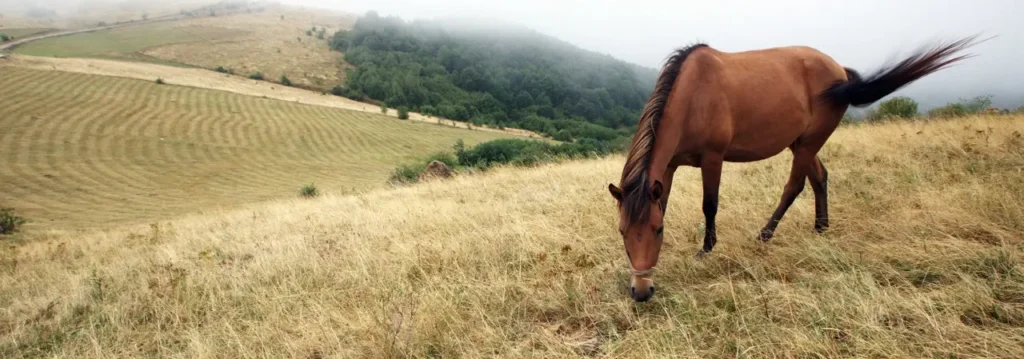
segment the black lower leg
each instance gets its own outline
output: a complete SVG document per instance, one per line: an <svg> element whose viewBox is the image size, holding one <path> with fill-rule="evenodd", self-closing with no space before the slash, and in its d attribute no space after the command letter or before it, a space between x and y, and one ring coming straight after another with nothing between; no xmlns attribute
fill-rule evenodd
<svg viewBox="0 0 1024 359"><path fill-rule="evenodd" d="M705 197L703 201L703 211L705 218L705 234L702 251L706 252L711 252L717 241L715 216L716 218L718 203L718 199L716 195L714 198Z"/></svg>
<svg viewBox="0 0 1024 359"><path fill-rule="evenodd" d="M703 190L703 203L702 207L705 218L705 237L701 253L708 253L713 249L717 241L716 226L715 218L717 213L720 181L722 166L722 158L718 156L706 156L701 163Z"/></svg>

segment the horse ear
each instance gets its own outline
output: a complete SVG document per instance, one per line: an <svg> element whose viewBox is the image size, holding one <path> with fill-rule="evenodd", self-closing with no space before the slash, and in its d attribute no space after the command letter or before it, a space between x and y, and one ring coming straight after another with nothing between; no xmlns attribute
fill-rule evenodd
<svg viewBox="0 0 1024 359"><path fill-rule="evenodd" d="M623 195L622 190L612 184L609 184L608 188L611 194L616 200L621 201L622 201Z"/></svg>
<svg viewBox="0 0 1024 359"><path fill-rule="evenodd" d="M652 185L651 188L651 196L653 201L660 201L663 193L663 186L661 182L656 180Z"/></svg>

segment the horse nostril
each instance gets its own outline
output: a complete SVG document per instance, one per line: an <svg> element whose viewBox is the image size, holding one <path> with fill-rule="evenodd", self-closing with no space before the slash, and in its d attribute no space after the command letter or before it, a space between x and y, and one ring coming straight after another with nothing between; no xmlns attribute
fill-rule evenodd
<svg viewBox="0 0 1024 359"><path fill-rule="evenodd" d="M636 296L635 291L635 287L631 286L630 289L631 296Z"/></svg>
<svg viewBox="0 0 1024 359"><path fill-rule="evenodd" d="M650 288L650 296L653 296L655 292L655 288L656 287L652 286Z"/></svg>

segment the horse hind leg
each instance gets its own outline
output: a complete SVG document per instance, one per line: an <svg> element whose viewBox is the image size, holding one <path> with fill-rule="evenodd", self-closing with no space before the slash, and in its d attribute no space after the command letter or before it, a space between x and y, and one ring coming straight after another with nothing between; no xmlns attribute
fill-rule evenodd
<svg viewBox="0 0 1024 359"><path fill-rule="evenodd" d="M828 184L828 172L818 156L815 156L811 171L808 174L809 181L815 196L815 221L814 228L816 232L821 233L828 229L829 225L827 190Z"/></svg>
<svg viewBox="0 0 1024 359"><path fill-rule="evenodd" d="M815 157L815 153L808 151L804 148L794 147L793 151L794 155L790 175L785 187L779 203L771 217L762 229L759 236L759 240L763 241L767 241L772 238L779 223L792 204L805 187L806 179L811 168L811 162Z"/></svg>

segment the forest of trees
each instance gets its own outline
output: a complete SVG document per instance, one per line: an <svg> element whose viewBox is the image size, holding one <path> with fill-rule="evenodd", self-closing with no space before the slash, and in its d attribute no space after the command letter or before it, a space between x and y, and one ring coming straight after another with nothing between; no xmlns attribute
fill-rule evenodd
<svg viewBox="0 0 1024 359"><path fill-rule="evenodd" d="M356 67L348 72L346 86L335 88L333 93L355 99L384 101L388 108L402 107L425 114L490 126L521 128L545 134L557 140L593 139L600 141L621 141L631 135L640 112L653 87L656 71L627 63L608 56L586 51L564 42L529 30L508 25L488 25L425 21L407 22L397 17L380 17L373 11L358 19L353 29L336 33L331 40L331 47L343 52L347 62Z"/></svg>

